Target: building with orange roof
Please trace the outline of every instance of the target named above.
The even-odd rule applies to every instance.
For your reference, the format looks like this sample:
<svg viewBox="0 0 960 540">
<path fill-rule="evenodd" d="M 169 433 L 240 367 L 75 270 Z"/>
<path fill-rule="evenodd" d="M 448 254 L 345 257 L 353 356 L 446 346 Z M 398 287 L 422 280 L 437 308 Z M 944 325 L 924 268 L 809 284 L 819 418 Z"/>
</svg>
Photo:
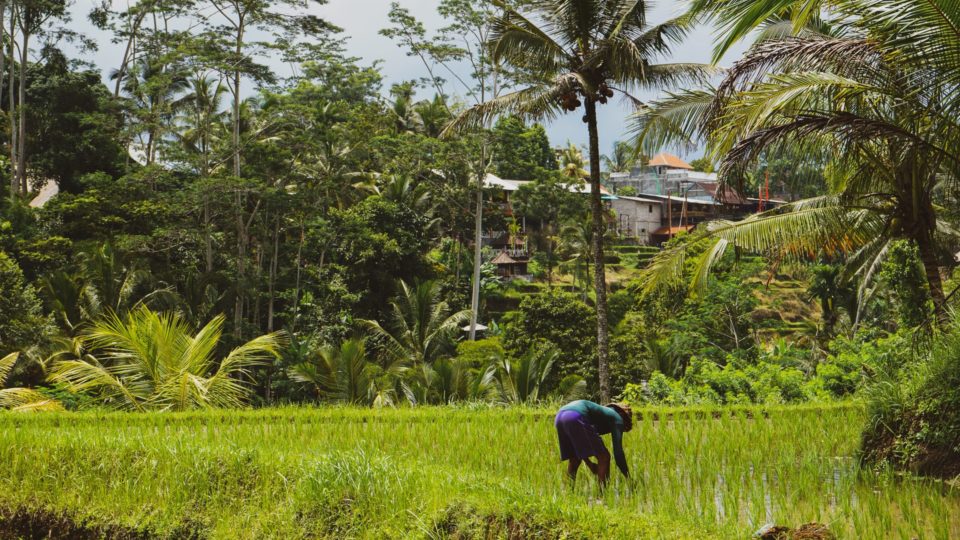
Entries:
<svg viewBox="0 0 960 540">
<path fill-rule="evenodd" d="M 650 159 L 647 166 L 654 168 L 686 170 L 693 170 L 693 167 L 678 157 L 674 155 L 665 152 L 661 152 Z"/>
</svg>

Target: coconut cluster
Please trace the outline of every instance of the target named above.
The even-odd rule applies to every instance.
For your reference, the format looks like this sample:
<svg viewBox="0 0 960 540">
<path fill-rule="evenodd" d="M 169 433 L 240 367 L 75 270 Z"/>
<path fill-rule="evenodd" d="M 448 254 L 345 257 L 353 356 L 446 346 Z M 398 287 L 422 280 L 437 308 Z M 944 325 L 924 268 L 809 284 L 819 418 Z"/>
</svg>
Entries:
<svg viewBox="0 0 960 540">
<path fill-rule="evenodd" d="M 614 96 L 614 92 L 605 82 L 600 84 L 598 88 L 598 94 L 599 96 L 598 101 L 602 104 L 606 104 L 608 99 L 612 98 Z"/>
<path fill-rule="evenodd" d="M 568 112 L 573 112 L 580 108 L 583 104 L 579 96 L 579 91 L 575 90 L 570 91 L 561 95 L 558 99 L 561 108 Z M 614 96 L 614 91 L 608 87 L 606 83 L 601 83 L 598 88 L 597 93 L 598 94 L 597 101 L 602 104 L 606 104 L 608 100 Z"/>
<path fill-rule="evenodd" d="M 565 111 L 572 112 L 578 109 L 583 104 L 575 91 L 571 91 L 560 96 L 559 100 L 561 106 Z"/>
</svg>

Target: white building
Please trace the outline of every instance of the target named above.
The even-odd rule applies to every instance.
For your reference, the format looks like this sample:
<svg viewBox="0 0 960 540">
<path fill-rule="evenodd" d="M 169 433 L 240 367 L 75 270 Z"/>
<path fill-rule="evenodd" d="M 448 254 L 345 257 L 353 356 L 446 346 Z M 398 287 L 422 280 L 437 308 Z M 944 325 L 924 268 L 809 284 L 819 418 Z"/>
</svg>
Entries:
<svg viewBox="0 0 960 540">
<path fill-rule="evenodd" d="M 615 226 L 619 235 L 629 238 L 634 238 L 641 244 L 650 244 L 651 234 L 662 226 L 663 220 L 663 201 L 640 197 L 618 196 L 609 203 L 616 216 Z"/>
<path fill-rule="evenodd" d="M 647 167 L 635 169 L 629 173 L 612 173 L 609 180 L 612 186 L 618 191 L 625 187 L 632 187 L 638 195 L 671 195 L 700 200 L 713 200 L 718 178 L 715 173 L 706 173 L 693 170 L 691 166 L 679 158 L 668 153 L 662 153 L 652 157 Z"/>
</svg>

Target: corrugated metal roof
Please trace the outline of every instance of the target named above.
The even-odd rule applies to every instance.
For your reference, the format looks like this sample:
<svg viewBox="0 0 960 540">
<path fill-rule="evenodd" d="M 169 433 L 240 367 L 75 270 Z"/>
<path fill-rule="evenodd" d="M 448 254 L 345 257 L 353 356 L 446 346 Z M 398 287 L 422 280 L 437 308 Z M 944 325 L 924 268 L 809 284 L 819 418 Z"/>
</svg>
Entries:
<svg viewBox="0 0 960 540">
<path fill-rule="evenodd" d="M 651 204 L 660 204 L 664 201 L 654 199 L 650 199 L 639 197 L 631 196 L 617 195 L 617 198 L 620 199 L 637 202 Z"/>
<path fill-rule="evenodd" d="M 489 172 L 484 181 L 484 185 L 488 188 L 498 187 L 508 192 L 518 191 L 521 186 L 532 183 L 531 181 L 513 180 L 503 179 Z M 585 182 L 579 183 L 572 183 L 567 185 L 568 191 L 576 193 L 590 193 L 590 186 Z M 602 195 L 612 195 L 605 187 L 601 186 L 600 190 Z"/>
<path fill-rule="evenodd" d="M 718 206 L 723 204 L 715 201 L 697 198 L 687 198 L 671 195 L 668 200 L 676 202 L 683 202 L 686 200 L 688 204 Z M 658 200 L 667 200 L 669 196 L 648 193 L 641 193 L 642 197 L 647 197 Z"/>
</svg>

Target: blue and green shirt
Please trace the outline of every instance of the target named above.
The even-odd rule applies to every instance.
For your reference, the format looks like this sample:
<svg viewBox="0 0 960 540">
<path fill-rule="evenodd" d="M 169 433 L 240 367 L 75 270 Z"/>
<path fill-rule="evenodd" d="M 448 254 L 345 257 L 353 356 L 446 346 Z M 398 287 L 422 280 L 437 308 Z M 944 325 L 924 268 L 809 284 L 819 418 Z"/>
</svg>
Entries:
<svg viewBox="0 0 960 540">
<path fill-rule="evenodd" d="M 610 433 L 611 437 L 614 458 L 618 468 L 625 476 L 629 476 L 628 468 L 622 446 L 622 436 L 624 429 L 624 421 L 618 412 L 611 408 L 603 406 L 588 400 L 578 400 L 561 407 L 560 411 L 569 410 L 576 411 L 586 418 L 596 429 L 598 434 L 602 435 Z"/>
</svg>

